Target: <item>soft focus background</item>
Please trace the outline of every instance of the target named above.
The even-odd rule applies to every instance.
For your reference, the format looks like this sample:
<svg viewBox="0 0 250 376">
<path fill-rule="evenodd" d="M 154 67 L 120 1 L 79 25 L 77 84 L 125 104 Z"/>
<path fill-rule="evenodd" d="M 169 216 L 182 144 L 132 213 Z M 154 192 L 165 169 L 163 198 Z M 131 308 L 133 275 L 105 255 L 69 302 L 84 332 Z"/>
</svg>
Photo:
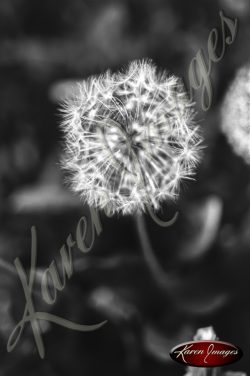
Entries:
<svg viewBox="0 0 250 376">
<path fill-rule="evenodd" d="M 250 291 L 250 169 L 240 157 L 235 156 L 220 130 L 220 110 L 223 97 L 238 68 L 249 60 L 250 14 L 250 0 L 87 0 L 0 0 L 0 268 L 0 376 L 26 375 L 48 376 L 81 375 L 138 376 L 185 375 L 186 369 L 169 359 L 169 350 L 177 344 L 192 339 L 198 328 L 212 325 L 220 339 L 240 345 L 245 354 L 241 361 L 225 369 L 250 373 Z M 108 325 L 93 333 L 74 332 L 58 326 L 47 324 L 42 326 L 46 355 L 44 361 L 38 357 L 30 325 L 26 329 L 15 350 L 9 355 L 5 349 L 9 335 L 22 316 L 25 302 L 20 281 L 12 266 L 15 258 L 19 256 L 29 271 L 30 261 L 30 227 L 35 224 L 38 234 L 38 267 L 41 272 L 55 258 L 70 232 L 74 234 L 78 220 L 87 210 L 65 185 L 59 162 L 63 148 L 58 100 L 76 79 L 82 79 L 110 68 L 115 71 L 135 58 L 150 57 L 161 67 L 181 77 L 187 82 L 187 73 L 190 62 L 200 48 L 206 49 L 208 34 L 214 26 L 220 28 L 219 12 L 222 8 L 227 16 L 239 18 L 239 34 L 234 44 L 229 48 L 223 60 L 212 68 L 212 82 L 214 91 L 213 106 L 206 114 L 197 108 L 197 118 L 203 129 L 206 145 L 196 181 L 185 184 L 177 208 L 166 206 L 162 217 L 170 218 L 176 209 L 180 211 L 179 219 L 173 227 L 164 229 L 156 225 L 151 218 L 147 218 L 148 233 L 153 243 L 155 254 L 162 267 L 174 281 L 170 288 L 159 288 L 141 252 L 133 218 L 123 217 L 109 219 L 102 215 L 103 233 L 96 241 L 93 250 L 86 257 L 75 253 L 75 274 L 52 308 L 48 306 L 39 298 L 39 282 L 35 299 L 37 310 L 48 311 L 76 322 L 90 324 L 108 319 Z"/>
</svg>

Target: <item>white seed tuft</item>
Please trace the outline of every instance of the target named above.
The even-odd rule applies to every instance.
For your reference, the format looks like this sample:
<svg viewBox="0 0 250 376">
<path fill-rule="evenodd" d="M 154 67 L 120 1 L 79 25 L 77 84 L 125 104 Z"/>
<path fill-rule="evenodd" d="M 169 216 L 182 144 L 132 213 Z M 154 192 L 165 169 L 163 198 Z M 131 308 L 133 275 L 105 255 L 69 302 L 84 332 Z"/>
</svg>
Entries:
<svg viewBox="0 0 250 376">
<path fill-rule="evenodd" d="M 100 209 L 104 209 L 110 214 L 117 212 L 128 214 L 138 211 L 144 211 L 148 205 L 154 209 L 158 209 L 162 201 L 168 199 L 177 199 L 179 192 L 179 187 L 181 179 L 189 179 L 193 177 L 195 167 L 199 159 L 201 146 L 201 137 L 193 121 L 194 111 L 184 90 L 182 82 L 174 76 L 169 76 L 164 72 L 158 73 L 151 61 L 134 61 L 129 65 L 128 70 L 114 74 L 108 72 L 98 77 L 91 77 L 87 80 L 79 83 L 77 92 L 66 100 L 63 107 L 64 119 L 62 126 L 65 133 L 66 155 L 63 161 L 63 167 L 70 172 L 70 180 L 73 190 L 79 194 L 89 205 Z"/>
</svg>

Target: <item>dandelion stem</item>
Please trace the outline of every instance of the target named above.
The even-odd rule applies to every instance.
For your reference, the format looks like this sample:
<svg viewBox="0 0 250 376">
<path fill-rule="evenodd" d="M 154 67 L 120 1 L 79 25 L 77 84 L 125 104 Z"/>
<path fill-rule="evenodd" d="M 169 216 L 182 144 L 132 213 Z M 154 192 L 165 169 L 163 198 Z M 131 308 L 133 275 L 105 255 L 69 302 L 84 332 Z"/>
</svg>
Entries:
<svg viewBox="0 0 250 376">
<path fill-rule="evenodd" d="M 157 285 L 165 290 L 171 291 L 171 287 L 173 286 L 173 280 L 171 276 L 163 269 L 156 257 L 146 227 L 145 219 L 143 214 L 135 214 L 134 219 L 135 217 L 135 222 L 139 240 L 145 261 L 152 276 Z"/>
</svg>

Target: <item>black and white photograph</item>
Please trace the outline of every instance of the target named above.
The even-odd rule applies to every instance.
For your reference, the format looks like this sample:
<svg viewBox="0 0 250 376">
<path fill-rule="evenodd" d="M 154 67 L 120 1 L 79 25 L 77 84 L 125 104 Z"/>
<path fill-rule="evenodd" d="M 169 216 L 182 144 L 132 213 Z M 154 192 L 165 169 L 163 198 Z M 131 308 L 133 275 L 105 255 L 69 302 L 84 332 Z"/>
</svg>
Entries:
<svg viewBox="0 0 250 376">
<path fill-rule="evenodd" d="M 250 26 L 250 0 L 0 0 L 0 376 L 250 376 Z"/>
</svg>

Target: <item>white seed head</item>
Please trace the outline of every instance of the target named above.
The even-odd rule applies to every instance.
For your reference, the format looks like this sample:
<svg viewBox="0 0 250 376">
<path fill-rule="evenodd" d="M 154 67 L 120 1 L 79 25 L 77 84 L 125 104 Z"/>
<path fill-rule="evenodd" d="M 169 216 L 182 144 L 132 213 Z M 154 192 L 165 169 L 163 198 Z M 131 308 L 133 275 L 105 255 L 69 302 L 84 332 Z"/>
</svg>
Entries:
<svg viewBox="0 0 250 376">
<path fill-rule="evenodd" d="M 151 61 L 133 61 L 126 70 L 115 74 L 109 72 L 97 77 L 91 77 L 87 80 L 78 84 L 78 90 L 65 101 L 63 108 L 64 116 L 63 127 L 66 143 L 66 155 L 63 162 L 63 167 L 69 171 L 72 188 L 85 201 L 91 206 L 104 209 L 110 214 L 121 212 L 125 214 L 130 214 L 136 211 L 145 211 L 147 205 L 157 210 L 162 201 L 168 199 L 174 199 L 178 197 L 180 181 L 192 177 L 199 158 L 201 137 L 193 121 L 194 115 L 193 107 L 190 103 L 181 81 L 173 76 L 169 76 L 164 72 L 159 73 Z"/>
<path fill-rule="evenodd" d="M 217 336 L 215 332 L 213 327 L 212 326 L 208 326 L 210 327 L 200 328 L 198 329 L 194 337 L 194 340 L 197 341 L 205 341 L 203 340 L 215 341 L 217 338 Z"/>
<path fill-rule="evenodd" d="M 243 158 L 246 163 L 250 164 L 250 67 L 243 67 L 238 72 L 225 97 L 221 114 L 221 124 L 222 130 L 232 147 L 235 153 Z"/>
</svg>

